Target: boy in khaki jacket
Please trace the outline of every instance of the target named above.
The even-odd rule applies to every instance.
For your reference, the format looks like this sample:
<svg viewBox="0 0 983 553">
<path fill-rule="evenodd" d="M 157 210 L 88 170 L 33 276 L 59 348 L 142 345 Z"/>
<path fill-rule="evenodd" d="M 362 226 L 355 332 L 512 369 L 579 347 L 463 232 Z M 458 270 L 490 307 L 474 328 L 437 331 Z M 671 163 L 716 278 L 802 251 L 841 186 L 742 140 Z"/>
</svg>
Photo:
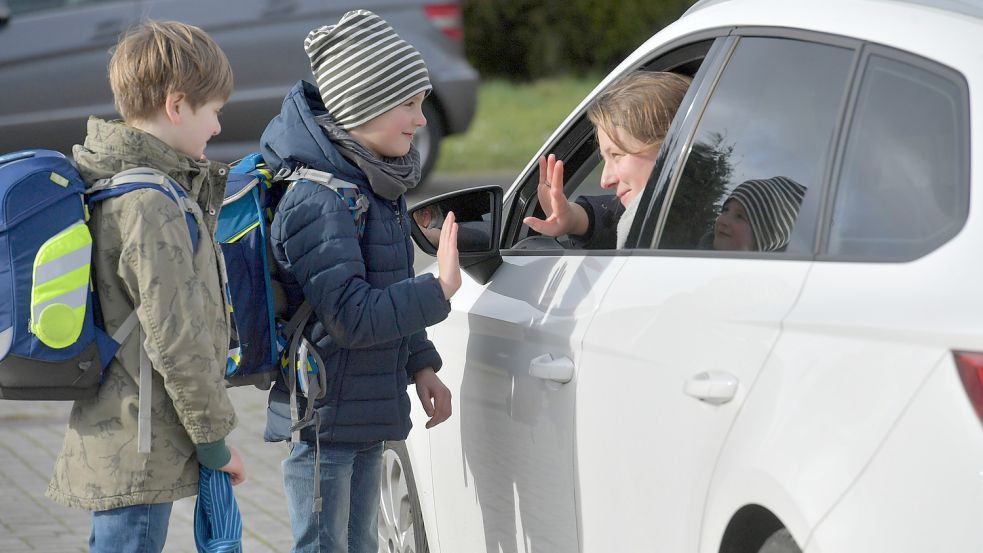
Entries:
<svg viewBox="0 0 983 553">
<path fill-rule="evenodd" d="M 220 250 L 213 237 L 229 168 L 204 159 L 204 149 L 209 139 L 220 132 L 219 110 L 232 92 L 232 74 L 227 59 L 215 43 L 199 28 L 175 22 L 147 22 L 126 33 L 115 48 L 108 70 L 117 108 L 126 120 L 110 122 L 91 117 L 85 144 L 74 147 L 75 160 L 88 185 L 127 169 L 146 167 L 165 174 L 186 193 L 198 227 L 197 248 L 193 247 L 184 212 L 169 196 L 155 189 L 141 189 L 95 204 L 92 215 L 94 277 L 107 330 L 113 334 L 135 309 L 139 323 L 109 367 L 96 397 L 74 403 L 66 436 L 46 495 L 61 504 L 93 511 L 90 548 L 93 553 L 160 552 L 164 547 L 172 501 L 197 494 L 199 464 L 230 473 L 234 484 L 244 481 L 245 473 L 238 453 L 223 442 L 237 421 L 223 382 L 229 338 L 228 314 L 224 295 L 225 273 Z M 141 394 L 152 394 L 150 453 L 138 452 L 138 402 Z M 152 365 L 152 386 L 140 388 L 141 347 Z"/>
</svg>

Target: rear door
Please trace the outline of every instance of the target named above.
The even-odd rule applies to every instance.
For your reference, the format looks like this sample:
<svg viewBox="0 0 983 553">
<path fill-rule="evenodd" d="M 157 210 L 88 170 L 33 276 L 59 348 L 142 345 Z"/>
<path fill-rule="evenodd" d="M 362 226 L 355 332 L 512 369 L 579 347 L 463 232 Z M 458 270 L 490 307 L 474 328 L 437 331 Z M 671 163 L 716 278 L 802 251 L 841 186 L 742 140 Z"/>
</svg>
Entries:
<svg viewBox="0 0 983 553">
<path fill-rule="evenodd" d="M 14 0 L 8 2 L 12 12 L 9 22 L 0 28 L 0 89 L 4 90 L 4 100 L 0 105 L 0 152 L 24 148 L 46 147 L 68 152 L 73 144 L 81 143 L 85 135 L 86 120 L 89 115 L 111 118 L 115 113 L 107 73 L 109 50 L 117 41 L 119 34 L 137 19 L 139 2 L 135 0 L 50 0 L 38 1 Z"/>
<path fill-rule="evenodd" d="M 703 508 L 718 452 L 741 405 L 781 332 L 781 323 L 797 299 L 812 263 L 818 207 L 823 197 L 833 140 L 838 127 L 855 55 L 854 48 L 778 38 L 744 37 L 736 40 L 716 83 L 704 83 L 700 95 L 707 98 L 704 109 L 692 109 L 679 132 L 670 138 L 670 161 L 646 190 L 651 208 L 636 247 L 610 285 L 584 337 L 578 377 L 576 449 L 584 551 L 698 551 Z M 714 226 L 734 190 L 746 181 L 742 190 L 805 190 L 801 201 L 784 205 L 790 231 L 765 230 L 768 213 L 779 205 L 765 192 L 762 206 L 744 199 L 758 224 L 757 245 L 750 251 L 732 251 Z M 760 251 L 770 241 L 775 251 Z"/>
</svg>

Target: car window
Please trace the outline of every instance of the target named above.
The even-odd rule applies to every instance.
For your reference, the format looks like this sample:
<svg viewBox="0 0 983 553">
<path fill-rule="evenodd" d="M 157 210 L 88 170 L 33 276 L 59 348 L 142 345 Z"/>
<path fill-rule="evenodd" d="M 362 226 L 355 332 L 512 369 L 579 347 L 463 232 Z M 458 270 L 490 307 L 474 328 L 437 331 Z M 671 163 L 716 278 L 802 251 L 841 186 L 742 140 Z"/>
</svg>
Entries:
<svg viewBox="0 0 983 553">
<path fill-rule="evenodd" d="M 121 1 L 122 0 L 8 0 L 7 4 L 10 9 L 12 15 L 17 15 L 32 12 L 68 7 L 72 7 L 93 4 Z"/>
<path fill-rule="evenodd" d="M 828 251 L 830 255 L 865 260 L 905 260 L 924 255 L 956 234 L 967 217 L 969 186 L 968 115 L 965 86 L 961 79 L 940 68 L 932 70 L 879 55 L 870 55 L 865 66 L 845 147 L 829 232 Z"/>
<path fill-rule="evenodd" d="M 841 114 L 847 82 L 855 55 L 854 49 L 789 39 L 753 37 L 741 39 L 721 75 L 699 123 L 669 205 L 662 231 L 656 237 L 659 249 L 778 251 L 811 255 L 814 246 L 815 224 L 834 134 Z M 719 217 L 721 226 L 731 226 L 717 231 Z"/>
<path fill-rule="evenodd" d="M 622 210 L 613 190 L 600 187 L 603 165 L 594 128 L 584 112 L 552 143 L 548 150 L 564 161 L 564 192 L 568 200 L 574 201 L 580 198 L 591 197 L 596 217 L 605 217 L 607 222 L 616 221 Z M 556 239 L 539 235 L 521 222 L 525 217 L 532 216 L 543 218 L 544 214 L 537 197 L 538 170 L 534 170 L 526 174 L 520 187 L 516 190 L 506 223 L 502 249 L 529 250 L 557 250 L 566 249 L 577 252 L 614 250 L 615 238 L 612 232 L 605 232 L 603 238 L 591 240 L 589 244 L 569 236 L 561 236 Z M 724 39 L 705 39 L 700 41 L 681 46 L 653 58 L 637 69 L 643 71 L 667 71 L 693 78 L 695 83 L 707 78 L 703 66 L 709 52 L 724 49 Z M 683 105 L 693 102 L 684 98 Z M 660 154 L 659 161 L 666 157 Z M 658 162 L 654 173 L 658 172 Z"/>
</svg>

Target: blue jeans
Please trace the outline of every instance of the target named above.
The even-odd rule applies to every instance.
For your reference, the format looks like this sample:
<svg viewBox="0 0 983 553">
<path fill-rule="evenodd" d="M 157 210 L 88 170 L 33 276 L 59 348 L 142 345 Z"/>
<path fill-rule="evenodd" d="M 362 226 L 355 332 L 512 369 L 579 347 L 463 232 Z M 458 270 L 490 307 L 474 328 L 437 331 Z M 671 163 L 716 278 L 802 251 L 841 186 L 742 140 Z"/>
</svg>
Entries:
<svg viewBox="0 0 983 553">
<path fill-rule="evenodd" d="M 166 539 L 172 503 L 163 503 L 159 504 L 143 504 L 103 511 L 92 512 L 92 530 L 89 541 L 90 553 L 160 553 L 163 549 Z"/>
<path fill-rule="evenodd" d="M 290 444 L 291 450 L 281 466 L 294 540 L 293 553 L 378 553 L 378 511 L 381 489 L 382 442 L 359 444 L 322 444 L 320 466 L 321 491 L 323 508 L 320 513 L 312 513 L 313 499 L 315 445 L 303 441 Z"/>
</svg>

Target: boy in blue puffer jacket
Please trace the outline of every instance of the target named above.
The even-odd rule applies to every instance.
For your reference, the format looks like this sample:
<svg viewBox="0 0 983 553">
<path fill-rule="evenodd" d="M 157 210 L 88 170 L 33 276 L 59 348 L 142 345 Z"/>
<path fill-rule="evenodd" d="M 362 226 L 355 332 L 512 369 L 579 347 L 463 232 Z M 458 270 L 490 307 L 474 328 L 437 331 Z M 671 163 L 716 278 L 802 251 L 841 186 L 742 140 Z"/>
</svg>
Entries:
<svg viewBox="0 0 983 553">
<path fill-rule="evenodd" d="M 450 298 L 462 284 L 452 215 L 444 225 L 438 253 L 439 279 L 429 274 L 413 277 L 413 247 L 403 193 L 420 181 L 420 156 L 411 143 L 413 134 L 427 123 L 420 106 L 431 86 L 422 56 L 377 15 L 363 10 L 346 13 L 336 25 L 313 29 L 304 43 L 319 87 L 300 81 L 286 97 L 280 114 L 271 121 L 261 139 L 262 154 L 272 170 L 315 169 L 356 185 L 369 202 L 360 239 L 348 205 L 333 189 L 304 179 L 295 183 L 280 202 L 271 229 L 272 249 L 292 309 L 306 299 L 314 315 L 302 333 L 322 362 L 327 379 L 326 397 L 314 403 L 317 426 L 303 427 L 282 468 L 295 542 L 294 552 L 377 552 L 377 521 L 383 441 L 405 439 L 411 427 L 407 384 L 414 382 L 431 427 L 450 417 L 452 395 L 435 374 L 442 364 L 424 329 L 447 318 Z M 283 441 L 291 439 L 290 391 L 281 379 L 270 392 L 266 441 Z M 324 508 L 314 501 L 316 465 Z M 301 396 L 299 411 L 307 407 Z"/>
</svg>

